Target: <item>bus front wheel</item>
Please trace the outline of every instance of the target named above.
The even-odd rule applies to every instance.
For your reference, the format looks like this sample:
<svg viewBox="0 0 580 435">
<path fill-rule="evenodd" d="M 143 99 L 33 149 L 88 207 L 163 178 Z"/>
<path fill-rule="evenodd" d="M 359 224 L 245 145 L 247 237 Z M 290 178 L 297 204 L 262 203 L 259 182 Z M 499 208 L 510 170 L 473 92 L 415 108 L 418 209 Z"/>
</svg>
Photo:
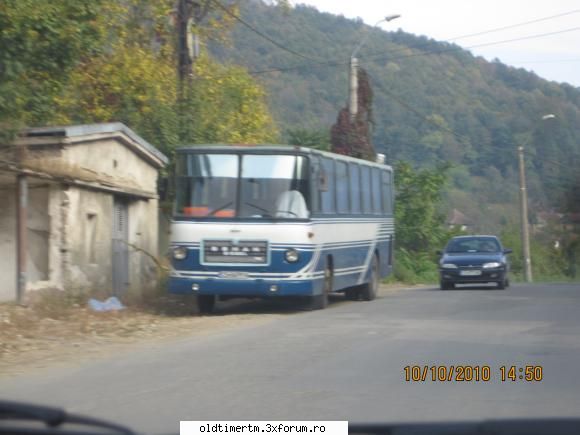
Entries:
<svg viewBox="0 0 580 435">
<path fill-rule="evenodd" d="M 322 294 L 318 295 L 312 296 L 310 302 L 310 310 L 317 310 L 324 309 L 328 306 L 329 296 L 332 290 L 333 280 L 333 274 L 330 265 L 327 265 L 325 269 L 324 276 L 324 280 Z"/>
<path fill-rule="evenodd" d="M 216 299 L 214 295 L 198 295 L 197 298 L 198 309 L 201 314 L 211 314 L 215 307 Z"/>
</svg>

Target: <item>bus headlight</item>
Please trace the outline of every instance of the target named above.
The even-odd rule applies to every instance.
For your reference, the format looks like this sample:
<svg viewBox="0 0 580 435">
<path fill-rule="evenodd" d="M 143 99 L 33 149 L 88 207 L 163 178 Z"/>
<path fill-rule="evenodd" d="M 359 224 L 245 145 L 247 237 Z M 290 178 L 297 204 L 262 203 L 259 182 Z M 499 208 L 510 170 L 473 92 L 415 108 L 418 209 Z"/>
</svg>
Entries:
<svg viewBox="0 0 580 435">
<path fill-rule="evenodd" d="M 298 252 L 294 249 L 290 249 L 286 251 L 284 255 L 287 262 L 292 263 L 297 262 L 299 258 L 299 256 Z"/>
<path fill-rule="evenodd" d="M 183 247 L 180 246 L 173 249 L 173 255 L 174 259 L 178 260 L 182 260 L 186 258 L 187 254 L 187 248 Z"/>
</svg>

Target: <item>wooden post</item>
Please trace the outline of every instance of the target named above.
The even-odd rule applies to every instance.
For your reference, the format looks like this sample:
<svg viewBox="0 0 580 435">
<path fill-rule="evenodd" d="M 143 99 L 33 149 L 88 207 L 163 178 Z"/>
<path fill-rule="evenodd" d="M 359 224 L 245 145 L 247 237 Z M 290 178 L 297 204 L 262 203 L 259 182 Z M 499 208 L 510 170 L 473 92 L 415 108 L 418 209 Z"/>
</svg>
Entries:
<svg viewBox="0 0 580 435">
<path fill-rule="evenodd" d="M 17 175 L 16 202 L 17 242 L 16 240 L 17 260 L 17 296 L 17 303 L 22 305 L 26 289 L 27 277 L 27 250 L 28 246 L 27 239 L 27 216 L 28 194 L 28 181 L 26 175 Z"/>
</svg>

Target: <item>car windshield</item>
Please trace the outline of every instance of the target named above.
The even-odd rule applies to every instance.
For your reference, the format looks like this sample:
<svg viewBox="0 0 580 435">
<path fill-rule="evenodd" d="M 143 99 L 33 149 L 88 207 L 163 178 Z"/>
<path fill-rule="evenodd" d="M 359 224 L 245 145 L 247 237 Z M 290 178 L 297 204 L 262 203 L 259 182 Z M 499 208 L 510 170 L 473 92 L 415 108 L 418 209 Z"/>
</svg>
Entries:
<svg viewBox="0 0 580 435">
<path fill-rule="evenodd" d="M 497 239 L 488 237 L 479 237 L 475 238 L 464 238 L 452 239 L 449 243 L 446 249 L 446 253 L 498 253 L 501 249 Z"/>
<path fill-rule="evenodd" d="M 177 160 L 176 195 L 175 215 L 179 217 L 250 218 L 269 218 L 304 219 L 309 217 L 309 194 L 307 174 L 307 160 L 304 156 L 290 155 L 272 155 L 204 154 L 195 153 L 180 155 Z"/>
</svg>

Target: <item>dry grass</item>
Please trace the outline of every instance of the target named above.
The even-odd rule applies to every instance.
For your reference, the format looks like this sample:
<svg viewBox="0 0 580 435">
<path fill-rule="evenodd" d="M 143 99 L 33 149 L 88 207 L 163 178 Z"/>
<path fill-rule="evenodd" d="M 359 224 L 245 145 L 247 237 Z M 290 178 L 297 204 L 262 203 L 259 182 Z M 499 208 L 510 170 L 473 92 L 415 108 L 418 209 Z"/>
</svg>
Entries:
<svg viewBox="0 0 580 435">
<path fill-rule="evenodd" d="M 225 316 L 199 316 L 191 304 L 165 297 L 149 300 L 155 304 L 143 304 L 116 312 L 92 312 L 76 297 L 65 296 L 60 292 L 54 291 L 38 295 L 27 307 L 14 304 L 0 304 L 0 377 L 17 375 L 31 370 L 58 365 L 76 365 L 85 361 L 117 355 L 135 346 L 167 341 L 181 337 L 215 333 L 227 328 L 236 328 L 244 324 L 267 322 L 279 314 L 234 312 Z"/>
</svg>

